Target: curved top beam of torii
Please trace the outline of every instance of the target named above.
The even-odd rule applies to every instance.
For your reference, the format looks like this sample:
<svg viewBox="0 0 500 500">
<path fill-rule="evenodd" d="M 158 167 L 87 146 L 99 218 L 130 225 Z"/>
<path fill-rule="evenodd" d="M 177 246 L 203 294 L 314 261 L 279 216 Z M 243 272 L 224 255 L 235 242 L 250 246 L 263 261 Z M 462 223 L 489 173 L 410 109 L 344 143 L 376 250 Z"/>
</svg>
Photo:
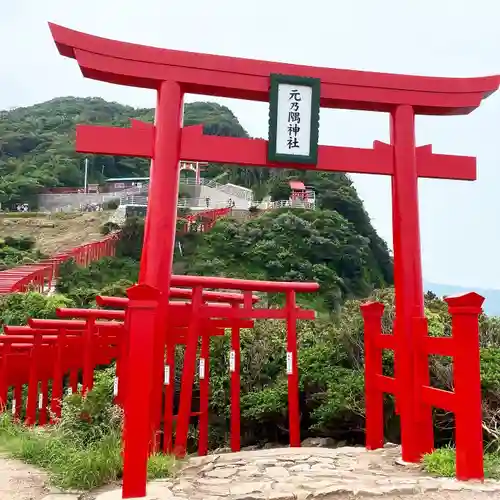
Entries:
<svg viewBox="0 0 500 500">
<path fill-rule="evenodd" d="M 321 107 L 389 112 L 398 104 L 411 104 L 417 114 L 438 115 L 468 114 L 480 105 L 482 100 L 497 90 L 500 84 L 500 76 L 469 78 L 453 78 L 414 76 L 305 66 L 172 50 L 116 41 L 87 34 L 49 23 L 52 35 L 61 55 L 76 59 L 85 77 L 116 84 L 155 89 L 165 80 L 175 80 L 181 84 L 185 92 L 198 94 L 263 101 L 269 101 L 269 77 L 271 73 L 313 77 L 321 79 Z"/>
</svg>

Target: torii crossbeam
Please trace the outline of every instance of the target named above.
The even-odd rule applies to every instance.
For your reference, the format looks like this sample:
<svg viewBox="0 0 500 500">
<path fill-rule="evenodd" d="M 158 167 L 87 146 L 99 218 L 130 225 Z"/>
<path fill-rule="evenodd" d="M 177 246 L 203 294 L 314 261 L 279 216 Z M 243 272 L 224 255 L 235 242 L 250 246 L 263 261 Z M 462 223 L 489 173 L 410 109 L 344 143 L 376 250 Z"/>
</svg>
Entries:
<svg viewBox="0 0 500 500">
<path fill-rule="evenodd" d="M 169 50 L 109 40 L 50 24 L 51 32 L 61 55 L 76 59 L 85 77 L 111 83 L 157 90 L 155 126 L 133 121 L 131 129 L 82 127 L 78 129 L 77 148 L 83 152 L 142 156 L 153 159 L 140 281 L 159 289 L 167 301 L 172 271 L 180 159 L 245 165 L 379 174 L 392 176 L 394 257 L 396 300 L 395 334 L 397 339 L 396 376 L 398 383 L 396 394 L 401 420 L 403 460 L 414 463 L 432 448 L 432 416 L 430 410 L 419 406 L 414 384 L 412 347 L 418 332 L 414 320 L 424 318 L 418 203 L 418 177 L 471 180 L 476 179 L 475 158 L 433 154 L 431 146 L 415 147 L 415 115 L 457 115 L 471 113 L 487 97 L 499 88 L 499 76 L 476 78 L 437 78 L 312 67 Z M 391 145 L 376 142 L 372 149 L 319 146 L 316 165 L 286 165 L 269 162 L 266 155 L 268 146 L 265 140 L 204 136 L 200 127 L 181 128 L 183 96 L 188 93 L 262 101 L 270 100 L 271 75 L 287 75 L 292 78 L 303 77 L 319 80 L 319 102 L 322 107 L 342 109 L 388 112 L 391 120 Z M 145 496 L 145 475 L 144 482 L 131 485 L 124 476 L 124 496 Z M 130 454 L 143 454 L 144 450 L 127 448 L 123 458 L 126 463 Z M 162 361 L 157 353 L 154 369 L 161 378 Z M 135 422 L 139 427 L 149 423 Z"/>
</svg>

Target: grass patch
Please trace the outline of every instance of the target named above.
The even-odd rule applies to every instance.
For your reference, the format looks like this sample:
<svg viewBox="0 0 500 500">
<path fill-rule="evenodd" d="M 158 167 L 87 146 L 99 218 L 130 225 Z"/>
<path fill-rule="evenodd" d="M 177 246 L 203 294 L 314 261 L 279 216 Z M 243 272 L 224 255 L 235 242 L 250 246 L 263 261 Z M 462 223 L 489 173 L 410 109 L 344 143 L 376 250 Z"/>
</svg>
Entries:
<svg viewBox="0 0 500 500">
<path fill-rule="evenodd" d="M 8 416 L 3 415 L 0 420 L 0 447 L 13 457 L 48 471 L 50 481 L 53 485 L 63 489 L 90 490 L 118 480 L 122 477 L 121 437 L 118 433 L 108 435 L 85 446 L 60 434 L 58 427 L 48 428 L 29 428 L 12 422 Z M 175 466 L 175 459 L 170 456 L 158 454 L 150 458 L 148 464 L 148 474 L 149 480 L 172 476 Z"/>
<path fill-rule="evenodd" d="M 113 395 L 114 367 L 96 372 L 94 388 L 84 396 L 75 393 L 64 398 L 62 406 L 62 416 L 55 425 L 43 427 L 28 427 L 14 422 L 7 413 L 0 415 L 0 448 L 13 457 L 33 465 L 46 471 L 52 484 L 62 489 L 89 490 L 119 480 L 123 473 L 121 431 L 123 422 L 121 409 L 112 403 Z M 173 474 L 175 467 L 175 460 L 172 456 L 153 455 L 148 462 L 148 475 L 150 479 L 167 477 Z"/>
<path fill-rule="evenodd" d="M 456 455 L 455 449 L 447 447 L 436 450 L 432 453 L 424 456 L 423 462 L 425 471 L 433 475 L 447 477 L 455 477 L 456 469 L 455 465 Z M 492 479 L 500 479 L 500 452 L 496 452 L 492 453 L 486 453 L 484 457 L 484 463 L 485 477 Z"/>
</svg>

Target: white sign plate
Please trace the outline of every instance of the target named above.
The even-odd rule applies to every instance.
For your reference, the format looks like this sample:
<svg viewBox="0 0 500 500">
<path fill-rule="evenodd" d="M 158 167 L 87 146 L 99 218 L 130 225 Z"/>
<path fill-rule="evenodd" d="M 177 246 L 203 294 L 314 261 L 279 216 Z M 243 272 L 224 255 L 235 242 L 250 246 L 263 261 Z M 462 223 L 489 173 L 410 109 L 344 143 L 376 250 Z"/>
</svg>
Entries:
<svg viewBox="0 0 500 500">
<path fill-rule="evenodd" d="M 16 401 L 14 398 L 12 401 L 12 415 L 15 416 L 16 410 Z"/>
<path fill-rule="evenodd" d="M 281 82 L 278 86 L 277 111 L 276 148 L 276 153 L 295 156 L 306 156 L 310 155 L 311 123 L 312 88 L 308 86 L 293 85 Z"/>
<path fill-rule="evenodd" d="M 38 409 L 40 409 L 40 411 L 43 407 L 43 395 L 41 392 L 38 397 Z"/>
<path fill-rule="evenodd" d="M 118 394 L 119 381 L 118 377 L 116 377 L 114 378 L 113 395 L 116 397 Z"/>
<path fill-rule="evenodd" d="M 287 352 L 286 357 L 286 371 L 287 375 L 289 375 L 293 374 L 293 353 L 291 352 Z"/>
<path fill-rule="evenodd" d="M 170 385 L 170 367 L 169 365 L 165 365 L 164 370 L 164 385 Z"/>
<path fill-rule="evenodd" d="M 199 377 L 200 379 L 204 379 L 205 377 L 205 360 L 204 358 L 200 358 L 199 363 Z"/>
<path fill-rule="evenodd" d="M 230 352 L 229 362 L 230 372 L 235 372 L 236 369 L 235 364 L 235 352 L 236 351 L 232 350 Z"/>
</svg>

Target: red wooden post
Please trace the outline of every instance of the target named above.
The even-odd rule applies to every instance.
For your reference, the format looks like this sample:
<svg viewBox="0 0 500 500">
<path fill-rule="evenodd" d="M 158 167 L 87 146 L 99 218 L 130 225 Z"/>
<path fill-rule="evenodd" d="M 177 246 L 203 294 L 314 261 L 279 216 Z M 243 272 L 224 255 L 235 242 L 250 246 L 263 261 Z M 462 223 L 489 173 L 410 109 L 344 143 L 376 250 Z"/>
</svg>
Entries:
<svg viewBox="0 0 500 500">
<path fill-rule="evenodd" d="M 240 451 L 241 446 L 240 405 L 240 391 L 241 393 L 240 370 L 241 355 L 240 348 L 240 328 L 232 325 L 231 330 L 231 346 L 229 362 L 230 380 L 230 445 L 233 452 Z M 233 308 L 239 307 L 238 304 L 233 304 Z"/>
<path fill-rule="evenodd" d="M 30 366 L 27 401 L 26 406 L 26 412 L 25 425 L 34 425 L 36 422 L 36 417 L 38 402 L 39 385 L 38 374 L 38 364 L 39 348 L 41 344 L 41 338 L 38 334 L 31 337 L 33 344 L 30 356 Z"/>
<path fill-rule="evenodd" d="M 468 293 L 462 295 L 446 298 L 449 312 L 452 317 L 452 333 L 455 347 L 454 362 L 454 375 L 455 397 L 456 401 L 455 414 L 456 429 L 455 433 L 456 445 L 456 475 L 459 480 L 477 479 L 482 480 L 484 476 L 483 456 L 482 406 L 481 391 L 479 333 L 478 317 L 482 311 L 483 297 L 475 293 Z"/>
<path fill-rule="evenodd" d="M 127 292 L 129 298 L 127 320 L 127 327 L 129 339 L 129 350 L 127 358 L 127 391 L 124 403 L 124 414 L 123 489 L 122 494 L 123 498 L 141 497 L 146 496 L 147 466 L 151 437 L 150 430 L 151 415 L 150 395 L 153 384 L 152 378 L 155 342 L 154 333 L 157 326 L 157 312 L 160 295 L 159 291 L 147 285 L 137 285 L 130 288 Z"/>
<path fill-rule="evenodd" d="M 286 304 L 287 318 L 286 322 L 287 326 L 287 342 L 286 365 L 286 371 L 288 378 L 288 403 L 289 421 L 290 447 L 300 447 L 301 443 L 300 438 L 300 419 L 299 396 L 299 380 L 298 371 L 297 348 L 296 317 L 296 296 L 295 291 L 288 291 L 286 294 Z"/>
<path fill-rule="evenodd" d="M 199 433 L 198 452 L 199 456 L 207 455 L 208 451 L 209 431 L 209 404 L 210 384 L 209 380 L 210 372 L 210 335 L 206 332 L 202 334 L 201 341 L 201 353 L 199 363 L 199 378 L 200 398 L 199 419 L 198 423 Z"/>
<path fill-rule="evenodd" d="M 433 409 L 424 403 L 422 397 L 422 387 L 430 386 L 429 354 L 423 343 L 428 336 L 428 323 L 426 318 L 417 317 L 413 319 L 414 337 L 414 406 L 419 435 L 419 440 L 423 453 L 430 453 L 434 447 L 434 430 L 432 416 L 428 419 L 428 412 Z"/>
<path fill-rule="evenodd" d="M 391 115 L 391 142 L 394 153 L 393 196 L 393 224 L 395 265 L 394 278 L 396 294 L 396 310 L 395 333 L 397 337 L 396 362 L 397 396 L 401 419 L 402 459 L 408 462 L 418 462 L 424 453 L 430 452 L 427 441 L 420 441 L 418 436 L 428 434 L 429 426 L 432 426 L 432 410 L 428 407 L 419 408 L 420 414 L 415 414 L 415 408 L 413 352 L 415 335 L 413 317 L 424 317 L 419 224 L 418 193 L 418 174 L 416 160 L 414 110 L 410 105 L 403 104 L 396 107 Z"/>
<path fill-rule="evenodd" d="M 198 347 L 198 334 L 200 326 L 200 309 L 203 304 L 202 287 L 196 285 L 193 289 L 190 320 L 186 334 L 186 346 L 183 365 L 181 383 L 180 400 L 176 428 L 176 434 L 174 450 L 175 455 L 179 457 L 185 456 L 187 444 L 190 416 L 192 412 L 192 392 L 194 380 L 196 364 L 196 358 Z"/>
<path fill-rule="evenodd" d="M 59 329 L 58 340 L 56 346 L 54 368 L 53 373 L 51 402 L 50 406 L 51 410 L 51 423 L 54 423 L 55 419 L 60 418 L 61 414 L 61 404 L 63 397 L 63 362 L 66 345 L 66 331 L 63 327 Z"/>
<path fill-rule="evenodd" d="M 167 344 L 166 349 L 166 362 L 164 370 L 165 399 L 164 412 L 163 448 L 165 453 L 170 453 L 172 450 L 172 435 L 173 413 L 174 403 L 175 381 L 175 344 L 171 339 Z"/>
<path fill-rule="evenodd" d="M 384 304 L 377 302 L 369 302 L 364 304 L 360 307 L 364 322 L 365 375 L 365 379 L 366 449 L 373 450 L 383 447 L 384 443 L 383 393 L 379 389 L 377 385 L 377 377 L 382 374 L 382 351 L 377 345 L 377 337 L 381 336 L 382 328 L 382 317 L 384 310 Z"/>
<path fill-rule="evenodd" d="M 8 354 L 10 351 L 10 344 L 3 344 L 1 347 L 1 356 L 2 354 L 0 365 L 0 404 L 3 412 L 7 408 L 8 389 L 7 383 L 8 361 Z"/>
<path fill-rule="evenodd" d="M 148 206 L 144 239 L 144 247 L 146 251 L 141 259 L 139 282 L 156 287 L 161 293 L 162 306 L 160 310 L 161 319 L 158 323 L 158 329 L 155 333 L 156 345 L 153 367 L 154 372 L 151 416 L 153 433 L 159 431 L 162 411 L 165 332 L 167 323 L 169 294 L 175 239 L 180 168 L 180 150 L 183 104 L 183 92 L 180 85 L 173 81 L 162 81 L 158 88 L 155 122 L 155 136 L 154 156 L 151 169 L 151 176 L 156 181 L 149 184 Z"/>
<path fill-rule="evenodd" d="M 94 362 L 93 358 L 94 348 L 95 318 L 89 316 L 86 320 L 86 324 L 83 336 L 83 380 L 82 395 L 84 395 L 93 388 L 94 369 Z"/>
</svg>

